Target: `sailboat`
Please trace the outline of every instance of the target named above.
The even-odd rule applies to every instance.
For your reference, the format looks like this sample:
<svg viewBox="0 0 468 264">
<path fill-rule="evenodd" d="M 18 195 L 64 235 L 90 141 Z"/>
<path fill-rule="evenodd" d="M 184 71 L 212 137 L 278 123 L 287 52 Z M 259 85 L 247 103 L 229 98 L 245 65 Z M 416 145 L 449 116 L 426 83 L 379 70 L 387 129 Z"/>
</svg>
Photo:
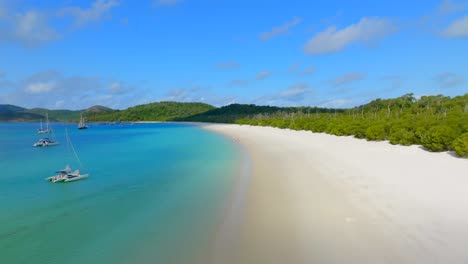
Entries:
<svg viewBox="0 0 468 264">
<path fill-rule="evenodd" d="M 85 123 L 85 118 L 84 120 L 82 113 L 80 116 L 80 121 L 78 125 L 78 129 L 86 129 L 88 128 L 86 124 Z"/>
<path fill-rule="evenodd" d="M 36 143 L 33 144 L 34 147 L 45 147 L 54 146 L 60 144 L 56 141 L 54 141 L 48 138 L 41 138 L 43 139 L 39 139 Z"/>
<path fill-rule="evenodd" d="M 36 131 L 40 134 L 46 134 L 50 133 L 49 126 L 48 112 L 47 114 L 46 112 L 46 128 L 43 128 L 42 119 L 40 121 L 40 128 Z"/>
<path fill-rule="evenodd" d="M 68 164 L 64 169 L 57 171 L 55 176 L 52 176 L 45 179 L 47 180 L 54 183 L 63 182 L 68 182 L 75 181 L 87 178 L 89 177 L 89 174 L 82 174 L 81 175 L 80 170 L 71 171 L 71 168 Z M 70 139 L 68 134 L 68 130 L 66 128 L 66 133 L 67 143 L 68 145 L 72 150 L 77 160 L 81 167 L 83 167 L 81 161 L 78 156 Z"/>
<path fill-rule="evenodd" d="M 34 147 L 45 147 L 54 146 L 59 144 L 58 142 L 53 140 L 48 137 L 47 137 L 39 139 L 36 143 L 33 144 Z M 42 120 L 41 123 L 41 127 L 42 128 L 38 129 L 38 133 L 43 134 L 52 134 L 53 137 L 53 131 L 50 127 L 49 122 L 48 115 L 46 112 L 46 127 L 44 130 L 42 127 Z"/>
</svg>

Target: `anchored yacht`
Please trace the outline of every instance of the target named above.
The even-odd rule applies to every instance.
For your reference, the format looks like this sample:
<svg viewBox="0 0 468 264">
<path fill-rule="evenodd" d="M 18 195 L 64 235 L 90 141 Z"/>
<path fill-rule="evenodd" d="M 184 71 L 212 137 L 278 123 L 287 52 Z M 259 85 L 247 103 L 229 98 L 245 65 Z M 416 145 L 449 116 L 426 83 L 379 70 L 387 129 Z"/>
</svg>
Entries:
<svg viewBox="0 0 468 264">
<path fill-rule="evenodd" d="M 43 128 L 42 119 L 40 121 L 40 128 L 36 131 L 40 134 L 49 134 L 51 132 L 49 128 L 49 124 L 48 113 L 46 113 L 46 126 L 47 127 Z"/>
<path fill-rule="evenodd" d="M 32 145 L 35 147 L 45 147 L 58 145 L 59 143 L 48 138 L 43 138 L 37 141 L 37 142 Z"/>
<path fill-rule="evenodd" d="M 46 180 L 47 180 L 54 183 L 61 182 L 68 182 L 80 180 L 84 179 L 89 177 L 89 174 L 81 174 L 79 169 L 72 172 L 71 168 L 68 164 L 65 168 L 56 172 L 56 175 L 46 178 Z M 68 134 L 68 130 L 66 128 L 66 135 L 67 143 L 69 147 L 73 152 L 77 160 L 81 167 L 82 168 L 84 167 L 83 166 L 80 160 L 70 139 Z"/>
<path fill-rule="evenodd" d="M 78 125 L 78 129 L 87 129 L 88 127 L 85 122 L 85 120 L 82 114 L 81 113 L 80 120 L 80 121 Z"/>
</svg>

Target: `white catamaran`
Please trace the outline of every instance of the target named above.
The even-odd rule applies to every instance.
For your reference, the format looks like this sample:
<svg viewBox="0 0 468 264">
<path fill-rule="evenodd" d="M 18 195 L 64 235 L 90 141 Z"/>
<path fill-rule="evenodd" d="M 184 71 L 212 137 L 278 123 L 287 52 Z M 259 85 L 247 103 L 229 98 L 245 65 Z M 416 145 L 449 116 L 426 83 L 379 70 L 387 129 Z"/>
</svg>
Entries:
<svg viewBox="0 0 468 264">
<path fill-rule="evenodd" d="M 41 138 L 43 139 L 39 139 L 36 143 L 33 144 L 34 147 L 45 147 L 54 146 L 60 144 L 56 141 L 54 141 L 48 138 Z"/>
<path fill-rule="evenodd" d="M 88 128 L 85 122 L 85 120 L 82 114 L 81 113 L 80 120 L 80 121 L 78 125 L 78 129 L 86 129 Z"/>
<path fill-rule="evenodd" d="M 89 174 L 81 174 L 79 170 L 76 170 L 72 172 L 71 168 L 68 164 L 65 168 L 56 172 L 56 175 L 46 178 L 46 180 L 47 180 L 54 183 L 63 182 L 68 182 L 75 181 L 87 178 L 89 177 Z M 81 167 L 83 167 L 83 166 L 78 156 L 70 139 L 68 134 L 68 130 L 66 130 L 66 133 L 67 143 L 73 152 L 77 160 Z"/>
<path fill-rule="evenodd" d="M 49 128 L 49 124 L 48 113 L 46 113 L 46 128 L 43 128 L 42 119 L 40 121 L 40 128 L 36 131 L 40 134 L 49 134 L 50 132 Z"/>
</svg>

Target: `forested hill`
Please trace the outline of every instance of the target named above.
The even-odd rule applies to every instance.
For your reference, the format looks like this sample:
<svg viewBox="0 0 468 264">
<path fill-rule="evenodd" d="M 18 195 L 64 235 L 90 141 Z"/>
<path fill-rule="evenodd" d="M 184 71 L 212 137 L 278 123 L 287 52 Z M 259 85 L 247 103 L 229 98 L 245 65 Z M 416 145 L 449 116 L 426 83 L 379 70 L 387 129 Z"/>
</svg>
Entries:
<svg viewBox="0 0 468 264">
<path fill-rule="evenodd" d="M 204 103 L 199 103 L 193 102 L 188 103 L 174 102 L 158 102 L 147 104 L 134 106 L 124 110 L 117 110 L 109 112 L 103 112 L 89 113 L 85 116 L 88 120 L 93 122 L 100 121 L 170 121 L 189 117 L 215 109 L 215 107 Z"/>
<path fill-rule="evenodd" d="M 24 121 L 38 120 L 42 118 L 43 118 L 43 116 L 33 113 L 25 112 L 27 109 L 17 106 L 6 104 L 1 104 L 0 107 L 0 121 L 15 121 L 19 122 Z"/>
<path fill-rule="evenodd" d="M 280 114 L 284 115 L 298 113 L 328 113 L 343 112 L 346 110 L 340 109 L 335 109 L 312 107 L 286 107 L 264 106 L 259 106 L 251 104 L 230 104 L 232 105 L 225 106 L 195 115 L 189 116 L 188 117 L 175 119 L 175 121 L 198 121 L 203 122 L 226 123 L 239 123 L 240 120 L 244 119 L 255 118 L 259 116 L 271 116 L 275 114 Z"/>
<path fill-rule="evenodd" d="M 29 122 L 34 121 L 45 120 L 47 112 L 50 121 L 60 121 L 65 122 L 78 120 L 81 114 L 85 115 L 89 113 L 93 113 L 115 111 L 111 109 L 103 106 L 94 106 L 87 109 L 79 110 L 51 110 L 43 108 L 37 108 L 27 109 L 22 107 L 11 105 L 6 104 L 2 104 L 0 107 L 0 122 Z"/>
</svg>

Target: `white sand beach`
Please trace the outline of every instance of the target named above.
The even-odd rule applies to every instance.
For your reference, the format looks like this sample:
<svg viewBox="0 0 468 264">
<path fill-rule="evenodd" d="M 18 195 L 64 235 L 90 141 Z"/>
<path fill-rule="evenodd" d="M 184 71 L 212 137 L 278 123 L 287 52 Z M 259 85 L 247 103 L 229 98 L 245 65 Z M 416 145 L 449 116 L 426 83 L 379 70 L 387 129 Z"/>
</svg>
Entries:
<svg viewBox="0 0 468 264">
<path fill-rule="evenodd" d="M 248 181 L 244 191 L 234 191 L 234 202 L 243 202 L 241 213 L 238 204 L 232 206 L 234 213 L 228 213 L 213 254 L 213 263 L 451 263 L 468 263 L 468 160 L 454 157 L 447 153 L 430 153 L 417 146 L 393 146 L 386 142 L 370 142 L 349 137 L 338 137 L 330 135 L 263 127 L 216 124 L 202 124 L 204 128 L 227 135 L 240 143 L 252 160 L 250 177 L 242 181 Z"/>
</svg>

